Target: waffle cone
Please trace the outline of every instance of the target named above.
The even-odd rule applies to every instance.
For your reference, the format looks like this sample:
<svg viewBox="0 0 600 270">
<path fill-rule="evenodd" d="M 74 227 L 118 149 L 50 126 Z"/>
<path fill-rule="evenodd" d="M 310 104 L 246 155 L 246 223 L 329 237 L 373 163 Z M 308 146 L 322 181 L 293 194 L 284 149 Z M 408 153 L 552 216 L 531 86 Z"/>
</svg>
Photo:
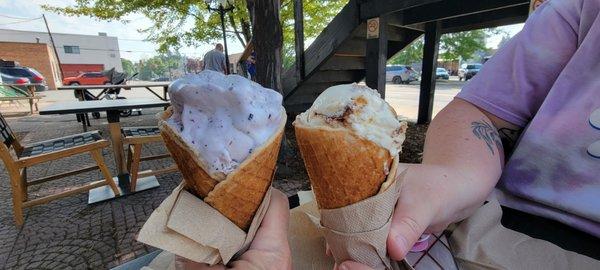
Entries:
<svg viewBox="0 0 600 270">
<path fill-rule="evenodd" d="M 280 126 L 275 135 L 270 138 L 264 145 L 256 149 L 235 171 L 220 179 L 218 175 L 208 175 L 206 166 L 194 149 L 188 147 L 184 140 L 165 122 L 172 114 L 171 107 L 166 111 L 159 114 L 159 127 L 164 141 L 167 148 L 183 176 L 185 189 L 202 199 L 246 232 L 249 227 L 256 211 L 262 202 L 267 191 L 271 185 L 273 175 L 275 171 L 276 163 L 280 145 L 284 130 L 286 119 L 286 114 L 282 110 L 282 118 Z"/>
<path fill-rule="evenodd" d="M 393 182 L 395 174 L 393 171 L 395 167 L 391 168 L 393 159 L 388 150 L 368 140 L 359 137 L 345 129 L 335 129 L 324 127 L 308 127 L 294 122 L 296 137 L 310 180 L 319 208 L 324 209 L 334 209 L 346 206 L 366 199 L 375 195 L 387 187 L 390 183 L 383 185 L 386 180 Z M 386 178 L 391 170 L 390 179 Z"/>
</svg>

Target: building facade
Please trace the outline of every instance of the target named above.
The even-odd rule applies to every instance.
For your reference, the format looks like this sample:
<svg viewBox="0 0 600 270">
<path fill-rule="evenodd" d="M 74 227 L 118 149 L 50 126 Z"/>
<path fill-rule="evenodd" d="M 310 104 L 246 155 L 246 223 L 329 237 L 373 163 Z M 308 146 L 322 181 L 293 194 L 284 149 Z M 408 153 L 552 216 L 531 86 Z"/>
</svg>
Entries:
<svg viewBox="0 0 600 270">
<path fill-rule="evenodd" d="M 20 65 L 33 68 L 43 75 L 48 85 L 49 89 L 54 89 L 61 85 L 60 69 L 54 53 L 51 47 L 44 43 L 3 42 L 0 42 L 0 59 L 11 60 L 17 61 Z"/>
<path fill-rule="evenodd" d="M 75 76 L 82 72 L 95 71 L 101 71 L 107 69 L 114 68 L 118 71 L 123 71 L 120 57 L 118 39 L 117 37 L 107 36 L 105 32 L 97 35 L 85 35 L 56 33 L 52 33 L 62 71 L 64 77 Z M 34 43 L 44 43 L 52 46 L 48 32 L 41 32 L 0 29 L 0 41 L 7 42 Z M 9 60 L 15 60 L 22 63 L 26 62 L 18 59 L 6 59 Z"/>
</svg>

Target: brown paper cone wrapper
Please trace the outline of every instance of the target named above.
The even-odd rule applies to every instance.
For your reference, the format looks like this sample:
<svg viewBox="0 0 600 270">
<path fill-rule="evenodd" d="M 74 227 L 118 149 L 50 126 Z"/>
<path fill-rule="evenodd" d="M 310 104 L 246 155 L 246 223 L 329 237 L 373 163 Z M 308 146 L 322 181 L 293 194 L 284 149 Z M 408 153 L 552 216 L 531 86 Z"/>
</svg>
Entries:
<svg viewBox="0 0 600 270">
<path fill-rule="evenodd" d="M 355 135 L 348 130 L 306 127 L 294 122 L 295 132 L 297 141 L 320 209 L 335 209 L 361 201 L 377 194 L 385 181 L 393 159 L 388 150 L 379 146 L 372 142 Z"/>
<path fill-rule="evenodd" d="M 387 256 L 386 243 L 394 207 L 397 201 L 400 187 L 399 181 L 395 181 L 398 157 L 392 157 L 387 149 L 381 147 L 370 141 L 359 137 L 348 130 L 342 129 L 320 128 L 308 127 L 296 122 L 295 127 L 296 138 L 320 209 L 321 217 L 316 222 L 321 229 L 337 263 L 349 260 L 360 262 L 376 269 L 395 269 L 397 265 L 391 262 Z"/>
<path fill-rule="evenodd" d="M 165 122 L 172 114 L 172 109 L 170 108 L 159 115 L 159 127 L 166 146 L 182 174 L 185 182 L 185 189 L 202 199 L 226 217 L 243 230 L 247 231 L 258 208 L 271 184 L 276 165 L 277 158 L 286 120 L 286 115 L 282 110 L 282 119 L 278 131 L 264 145 L 258 148 L 233 172 L 227 175 L 224 180 L 218 181 L 215 176 L 208 175 L 205 165 L 193 149 L 188 146 L 178 133 Z"/>
</svg>

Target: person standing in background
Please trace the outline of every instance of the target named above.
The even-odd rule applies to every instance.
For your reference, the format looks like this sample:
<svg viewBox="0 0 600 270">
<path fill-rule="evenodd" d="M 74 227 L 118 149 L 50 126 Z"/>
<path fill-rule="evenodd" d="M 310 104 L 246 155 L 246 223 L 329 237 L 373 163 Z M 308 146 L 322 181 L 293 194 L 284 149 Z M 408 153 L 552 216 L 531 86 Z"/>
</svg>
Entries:
<svg viewBox="0 0 600 270">
<path fill-rule="evenodd" d="M 255 62 L 256 53 L 254 52 L 253 51 L 249 57 L 248 56 L 247 62 L 247 66 L 248 74 L 250 75 L 250 79 L 253 81 L 256 81 L 256 60 Z"/>
<path fill-rule="evenodd" d="M 210 51 L 205 54 L 203 59 L 204 65 L 204 70 L 211 70 L 219 72 L 226 74 L 226 61 L 225 56 L 223 52 L 223 44 L 218 43 L 213 50 Z"/>
</svg>

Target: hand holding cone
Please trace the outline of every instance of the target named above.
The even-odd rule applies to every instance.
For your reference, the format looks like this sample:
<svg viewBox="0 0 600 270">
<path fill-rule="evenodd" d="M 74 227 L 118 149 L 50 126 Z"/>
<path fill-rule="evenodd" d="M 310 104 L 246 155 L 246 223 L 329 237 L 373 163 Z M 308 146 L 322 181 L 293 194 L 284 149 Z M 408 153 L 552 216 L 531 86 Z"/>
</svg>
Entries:
<svg viewBox="0 0 600 270">
<path fill-rule="evenodd" d="M 159 127 L 166 146 L 182 174 L 185 182 L 185 188 L 192 193 L 202 199 L 225 216 L 244 231 L 248 229 L 256 211 L 260 205 L 267 191 L 271 184 L 276 165 L 277 158 L 286 120 L 285 114 L 283 111 L 279 129 L 265 144 L 255 150 L 235 171 L 227 175 L 226 179 L 219 182 L 210 176 L 206 169 L 207 165 L 203 163 L 193 149 L 188 146 L 178 133 L 171 128 L 165 121 L 171 116 L 173 110 L 169 109 L 159 115 Z"/>
</svg>

